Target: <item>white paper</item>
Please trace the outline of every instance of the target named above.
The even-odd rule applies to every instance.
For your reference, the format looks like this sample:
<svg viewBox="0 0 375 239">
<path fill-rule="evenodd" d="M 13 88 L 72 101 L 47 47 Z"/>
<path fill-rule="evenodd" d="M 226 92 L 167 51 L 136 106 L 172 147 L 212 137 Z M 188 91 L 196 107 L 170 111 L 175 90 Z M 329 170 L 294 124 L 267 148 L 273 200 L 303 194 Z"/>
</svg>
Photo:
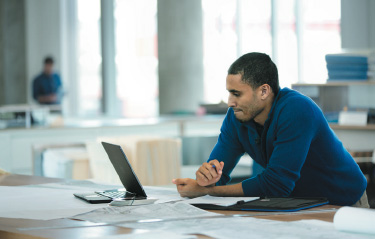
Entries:
<svg viewBox="0 0 375 239">
<path fill-rule="evenodd" d="M 197 238 L 196 236 L 192 235 L 184 235 L 179 233 L 166 231 L 150 231 L 148 232 L 127 234 L 116 235 L 106 236 L 104 237 L 102 236 L 99 238 L 104 239 L 164 239 L 168 238 L 179 239 L 193 239 Z"/>
<path fill-rule="evenodd" d="M 186 198 L 181 197 L 177 190 L 175 186 L 172 188 L 166 187 L 146 186 L 145 185 L 144 189 L 148 197 L 155 198 L 159 199 L 154 203 L 157 204 L 162 203 L 179 201 L 186 200 Z"/>
<path fill-rule="evenodd" d="M 33 219 L 46 220 L 69 217 L 78 214 L 87 212 L 107 206 L 107 204 L 90 204 L 74 197 L 73 193 L 77 192 L 77 190 L 64 189 L 66 190 L 39 187 L 21 186 L 10 187 L 6 186 L 0 186 L 0 195 L 7 195 L 0 197 L 0 217 L 11 218 L 18 218 Z"/>
<path fill-rule="evenodd" d="M 176 232 L 184 234 L 200 234 L 209 236 L 214 238 L 221 239 L 233 238 L 240 239 L 256 238 L 259 239 L 272 239 L 276 238 L 280 239 L 310 239 L 314 238 L 335 239 L 339 238 L 352 239 L 361 239 L 374 238 L 374 237 L 367 235 L 342 232 L 335 230 L 332 223 L 318 222 L 315 220 L 311 222 L 305 221 L 286 222 L 262 219 L 258 219 L 251 217 L 226 217 L 220 218 L 216 217 L 214 218 L 200 218 L 170 221 L 147 223 L 126 223 L 119 225 L 123 227 L 146 230 L 155 230 Z"/>
<path fill-rule="evenodd" d="M 223 206 L 228 206 L 236 204 L 239 201 L 246 201 L 244 202 L 252 201 L 260 198 L 258 197 L 218 197 L 207 195 L 204 196 L 195 198 L 184 201 L 185 202 L 191 204 L 211 204 Z"/>
<path fill-rule="evenodd" d="M 130 221 L 137 221 L 142 220 L 142 222 L 149 222 L 158 221 L 166 219 L 176 219 L 187 218 L 208 217 L 220 215 L 221 214 L 214 213 L 199 209 L 186 203 L 180 202 L 175 203 L 153 204 L 148 205 L 136 206 L 112 207 L 107 207 L 103 208 L 79 215 L 72 217 L 74 219 L 84 220 L 93 222 L 110 223 L 114 223 Z"/>
<path fill-rule="evenodd" d="M 332 222 L 330 222 L 314 219 L 306 219 L 304 220 L 300 220 L 297 222 L 302 223 L 303 223 L 307 225 L 314 226 L 325 227 L 329 227 L 330 229 L 334 228 L 334 226 Z"/>
<path fill-rule="evenodd" d="M 367 125 L 368 112 L 354 111 L 341 111 L 339 114 L 338 124 L 341 125 L 350 125 L 363 126 Z"/>
<path fill-rule="evenodd" d="M 125 188 L 121 185 L 106 184 L 96 183 L 91 181 L 85 180 L 69 180 L 65 182 L 55 183 L 42 184 L 32 185 L 27 185 L 24 187 L 32 187 L 45 188 L 60 189 L 75 190 L 76 192 L 80 192 L 80 190 L 85 191 L 92 191 L 90 192 L 98 191 L 114 189 L 121 189 Z"/>
<path fill-rule="evenodd" d="M 337 230 L 343 231 L 372 234 L 375 235 L 375 209 L 370 209 L 350 207 L 341 207 L 336 213 L 334 217 L 334 225 Z"/>
</svg>

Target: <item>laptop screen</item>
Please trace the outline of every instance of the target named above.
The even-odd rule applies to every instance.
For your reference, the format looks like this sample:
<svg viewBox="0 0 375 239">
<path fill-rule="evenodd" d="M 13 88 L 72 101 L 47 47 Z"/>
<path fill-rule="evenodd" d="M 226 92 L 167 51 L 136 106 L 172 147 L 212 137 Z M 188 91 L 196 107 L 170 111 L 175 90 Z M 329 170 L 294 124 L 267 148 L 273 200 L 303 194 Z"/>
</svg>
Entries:
<svg viewBox="0 0 375 239">
<path fill-rule="evenodd" d="M 147 196 L 141 184 L 131 166 L 125 154 L 122 149 L 119 145 L 110 144 L 105 142 L 101 142 L 104 148 L 107 153 L 109 158 L 115 169 L 123 185 L 128 192 L 133 193 L 138 197 L 147 197 Z"/>
</svg>

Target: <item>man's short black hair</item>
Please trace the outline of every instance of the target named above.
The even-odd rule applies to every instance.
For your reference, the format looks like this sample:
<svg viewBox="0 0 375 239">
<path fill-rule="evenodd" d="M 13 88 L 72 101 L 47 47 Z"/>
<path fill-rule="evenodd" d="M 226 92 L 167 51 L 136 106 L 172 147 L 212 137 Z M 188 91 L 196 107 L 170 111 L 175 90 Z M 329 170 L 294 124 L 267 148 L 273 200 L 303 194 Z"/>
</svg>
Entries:
<svg viewBox="0 0 375 239">
<path fill-rule="evenodd" d="M 54 63 L 54 59 L 50 56 L 46 57 L 44 60 L 44 64 L 53 64 Z"/>
<path fill-rule="evenodd" d="M 239 58 L 232 64 L 228 70 L 228 74 L 234 75 L 241 74 L 243 82 L 249 84 L 253 89 L 257 89 L 260 86 L 264 84 L 269 84 L 271 88 L 275 95 L 277 95 L 279 88 L 278 71 L 276 66 L 268 55 L 263 53 L 252 52 L 244 55 Z"/>
</svg>

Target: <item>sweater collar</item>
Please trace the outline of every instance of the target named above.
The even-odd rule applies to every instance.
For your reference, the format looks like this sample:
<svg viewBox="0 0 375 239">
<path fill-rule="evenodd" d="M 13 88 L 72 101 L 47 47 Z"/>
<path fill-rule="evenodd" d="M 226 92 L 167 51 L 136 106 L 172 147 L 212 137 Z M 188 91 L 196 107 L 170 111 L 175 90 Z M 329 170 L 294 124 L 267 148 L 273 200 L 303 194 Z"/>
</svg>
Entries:
<svg viewBox="0 0 375 239">
<path fill-rule="evenodd" d="M 266 125 L 268 125 L 270 120 L 271 120 L 275 109 L 277 104 L 279 101 L 281 97 L 281 96 L 285 94 L 285 91 L 290 90 L 287 88 L 282 88 L 284 89 L 279 89 L 278 93 L 275 98 L 274 100 L 270 111 L 264 125 L 266 128 Z"/>
</svg>

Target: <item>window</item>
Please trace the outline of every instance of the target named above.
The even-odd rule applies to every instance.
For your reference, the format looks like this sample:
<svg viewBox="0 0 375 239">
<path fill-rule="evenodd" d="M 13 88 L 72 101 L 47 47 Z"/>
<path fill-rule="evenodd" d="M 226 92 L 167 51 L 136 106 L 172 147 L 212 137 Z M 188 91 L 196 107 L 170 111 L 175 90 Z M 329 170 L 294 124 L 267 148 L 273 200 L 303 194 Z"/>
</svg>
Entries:
<svg viewBox="0 0 375 239">
<path fill-rule="evenodd" d="M 241 55 L 251 51 L 264 52 L 271 55 L 272 51 L 272 39 L 270 29 L 271 10 L 269 1 L 249 0 L 244 1 L 240 0 L 223 0 L 219 1 L 215 0 L 202 0 L 204 41 L 204 71 L 205 101 L 210 102 L 227 101 L 227 94 L 225 86 L 225 81 L 228 68 L 233 61 Z"/>
<path fill-rule="evenodd" d="M 203 18 L 203 30 L 204 68 L 204 94 L 206 102 L 213 102 L 217 103 L 221 100 L 226 100 L 225 96 L 226 94 L 225 82 L 227 71 L 229 66 L 237 57 L 237 37 L 235 21 L 236 11 L 236 0 L 202 0 Z"/>
<path fill-rule="evenodd" d="M 120 101 L 120 106 L 123 116 L 128 117 L 150 117 L 158 115 L 158 69 L 157 46 L 157 4 L 156 0 L 117 0 L 115 3 L 115 31 L 116 53 L 115 59 L 117 70 L 117 77 L 116 81 L 117 87 L 117 96 Z"/>
<path fill-rule="evenodd" d="M 277 0 L 275 12 L 276 16 L 275 15 L 276 20 L 274 25 L 275 29 L 274 42 L 275 40 L 275 49 L 272 50 L 275 54 L 275 59 L 274 60 L 278 68 L 279 74 L 279 79 L 280 87 L 290 87 L 291 84 L 298 81 L 298 45 L 296 31 L 296 27 L 295 0 Z"/>
<path fill-rule="evenodd" d="M 116 79 L 105 79 L 110 81 L 114 81 L 117 91 L 113 96 L 119 104 L 119 110 L 118 115 L 129 117 L 148 117 L 158 115 L 158 78 L 157 39 L 157 22 L 156 15 L 157 7 L 156 0 L 149 1 L 145 0 L 115 0 L 113 14 L 115 21 L 115 51 Z M 102 114 L 102 74 L 101 40 L 105 36 L 101 36 L 101 17 L 100 0 L 77 0 L 78 26 L 78 89 L 78 107 L 80 116 L 96 116 Z"/>
<path fill-rule="evenodd" d="M 217 103 L 221 100 L 226 101 L 225 84 L 226 72 L 231 63 L 242 54 L 255 51 L 269 54 L 278 67 L 281 87 L 290 87 L 292 83 L 302 82 L 315 83 L 321 83 L 326 81 L 327 77 L 325 62 L 325 54 L 339 51 L 341 46 L 340 27 L 340 0 L 317 1 L 297 0 L 275 0 L 271 1 L 251 0 L 228 0 L 224 1 L 202 0 L 203 17 L 204 25 L 203 31 L 204 43 L 204 68 L 205 100 L 210 103 Z"/>
<path fill-rule="evenodd" d="M 292 83 L 302 82 L 313 83 L 321 83 L 326 81 L 327 75 L 324 54 L 340 51 L 340 0 L 317 1 L 297 0 L 202 0 L 203 21 L 204 73 L 204 95 L 206 103 L 217 103 L 222 100 L 226 101 L 225 80 L 228 68 L 232 62 L 244 53 L 255 51 L 268 53 L 278 66 L 281 87 L 290 87 Z M 109 79 L 115 81 L 117 91 L 115 96 L 120 104 L 120 115 L 127 117 L 150 117 L 158 115 L 158 66 L 157 43 L 157 0 L 115 0 L 114 14 L 115 24 L 115 49 L 116 79 Z M 94 116 L 100 114 L 101 110 L 102 95 L 100 35 L 100 0 L 77 0 L 78 8 L 78 79 L 79 83 L 78 100 L 80 114 L 86 116 Z"/>
<path fill-rule="evenodd" d="M 101 113 L 102 86 L 101 75 L 101 63 L 100 30 L 100 0 L 77 0 L 78 26 L 78 82 L 78 103 L 77 101 L 80 116 L 95 116 Z"/>
<path fill-rule="evenodd" d="M 301 81 L 309 83 L 325 83 L 328 77 L 326 68 L 325 55 L 328 53 L 338 53 L 341 49 L 340 23 L 341 15 L 341 4 L 340 0 L 318 0 L 310 1 L 304 0 L 302 7 L 302 19 L 303 24 L 302 41 L 302 50 L 304 57 L 301 66 L 302 77 Z"/>
<path fill-rule="evenodd" d="M 272 55 L 272 47 L 271 24 L 271 1 L 249 0 L 238 1 L 238 21 L 237 25 L 238 25 L 240 55 L 250 52 L 263 52 L 267 54 Z"/>
</svg>

